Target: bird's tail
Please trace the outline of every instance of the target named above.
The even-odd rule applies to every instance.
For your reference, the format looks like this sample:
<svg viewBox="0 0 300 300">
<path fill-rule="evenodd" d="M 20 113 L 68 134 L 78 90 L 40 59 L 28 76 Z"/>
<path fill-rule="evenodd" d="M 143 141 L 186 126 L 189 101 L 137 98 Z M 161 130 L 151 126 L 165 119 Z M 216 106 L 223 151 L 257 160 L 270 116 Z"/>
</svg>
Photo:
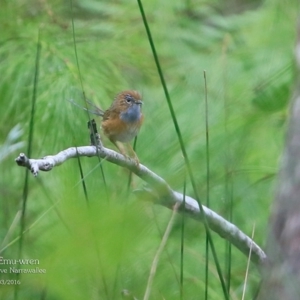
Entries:
<svg viewBox="0 0 300 300">
<path fill-rule="evenodd" d="M 74 105 L 92 114 L 93 114 L 103 117 L 104 113 L 104 111 L 103 110 L 99 108 L 94 104 L 90 101 L 86 99 L 85 100 L 87 104 L 86 108 L 80 105 L 72 99 L 68 99 L 68 101 L 72 103 Z M 88 107 L 88 105 L 92 107 L 94 110 L 89 109 Z"/>
</svg>

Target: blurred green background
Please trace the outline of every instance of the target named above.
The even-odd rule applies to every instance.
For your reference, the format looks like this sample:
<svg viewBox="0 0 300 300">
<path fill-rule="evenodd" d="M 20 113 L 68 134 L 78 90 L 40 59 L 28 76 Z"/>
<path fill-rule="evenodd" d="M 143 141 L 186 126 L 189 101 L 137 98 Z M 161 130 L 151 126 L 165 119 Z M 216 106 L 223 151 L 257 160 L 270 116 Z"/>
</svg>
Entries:
<svg viewBox="0 0 300 300">
<path fill-rule="evenodd" d="M 255 223 L 255 240 L 260 246 L 264 245 L 270 207 L 273 198 L 287 121 L 288 103 L 291 99 L 296 71 L 293 54 L 299 5 L 298 0 L 234 0 L 226 1 L 176 0 L 168 1 L 148 0 L 143 3 L 171 97 L 203 203 L 206 198 L 205 110 L 204 69 L 207 77 L 210 153 L 210 207 L 227 219 L 232 208 L 234 223 L 250 236 Z M 27 150 L 30 124 L 38 33 L 41 45 L 31 154 L 33 158 L 54 154 L 68 147 L 89 144 L 86 113 L 68 103 L 68 98 L 82 104 L 82 86 L 88 99 L 104 109 L 108 108 L 114 96 L 123 89 L 136 89 L 143 94 L 145 122 L 138 137 L 137 150 L 140 162 L 162 177 L 177 191 L 183 191 L 184 164 L 177 137 L 153 58 L 138 6 L 136 1 L 118 1 L 0 0 L 0 101 L 1 105 L 0 150 L 0 231 L 1 257 L 18 259 L 20 220 L 26 169 L 17 167 L 13 159 Z M 127 191 L 128 172 L 107 162 L 102 163 L 106 182 L 105 186 L 97 158 L 81 158 L 88 196 L 88 204 L 84 195 L 77 160 L 71 160 L 47 173 L 40 173 L 38 177 L 29 176 L 27 205 L 25 215 L 25 232 L 22 244 L 22 258 L 40 259 L 40 269 L 46 269 L 46 274 L 22 274 L 17 299 L 121 299 L 121 290 L 126 289 L 139 299 L 143 298 L 152 262 L 171 214 L 167 209 L 136 197 Z M 202 299 L 204 292 L 205 247 L 205 232 L 202 224 L 192 220 L 185 220 L 185 241 L 183 299 Z M 178 216 L 158 266 L 150 299 L 179 299 L 181 217 Z M 230 279 L 231 285 L 230 295 L 232 299 L 241 299 L 247 261 L 246 257 L 233 248 Z M 214 263 L 209 265 L 209 299 L 224 299 Z M 260 279 L 256 266 L 251 265 L 246 299 L 252 299 Z M 212 234 L 223 271 L 229 261 L 224 240 Z M 17 285 L 0 285 L 0 299 L 14 299 Z M 134 176 L 130 191 L 143 186 L 143 182 Z M 14 274 L 0 274 L 0 279 L 16 279 Z M 187 195 L 194 196 L 191 186 L 187 181 Z M 104 145 L 114 149 L 113 145 L 104 137 Z M 76 61 L 74 39 L 78 56 Z"/>
</svg>

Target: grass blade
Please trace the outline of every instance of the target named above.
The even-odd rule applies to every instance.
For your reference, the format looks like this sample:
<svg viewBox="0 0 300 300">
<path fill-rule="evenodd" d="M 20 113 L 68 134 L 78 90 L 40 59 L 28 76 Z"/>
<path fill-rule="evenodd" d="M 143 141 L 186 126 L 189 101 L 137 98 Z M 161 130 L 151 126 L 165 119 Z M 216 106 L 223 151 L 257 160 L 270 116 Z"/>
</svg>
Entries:
<svg viewBox="0 0 300 300">
<path fill-rule="evenodd" d="M 79 63 L 77 47 L 75 29 L 74 17 L 73 12 L 73 0 L 70 0 L 72 29 L 73 42 L 75 55 L 75 58 L 78 71 L 79 77 L 82 93 L 83 101 L 84 101 L 85 109 L 87 113 L 89 122 L 90 124 L 91 120 L 90 114 L 87 104 L 88 106 L 88 101 L 85 94 L 83 83 L 80 66 Z M 81 165 L 79 156 L 78 159 L 78 163 L 84 191 L 86 199 L 87 199 L 87 192 Z M 102 164 L 100 164 L 100 168 L 102 180 L 105 188 L 106 194 L 107 196 L 107 188 L 105 176 Z M 95 141 L 96 139 L 96 133 L 92 127 L 91 129 L 93 133 L 94 139 Z M 99 162 L 101 162 L 101 159 L 99 155 L 98 158 Z"/>
<path fill-rule="evenodd" d="M 249 272 L 249 268 L 251 259 L 252 247 L 252 243 L 249 251 L 249 254 L 247 264 L 245 278 L 245 282 L 243 287 L 242 300 L 246 299 L 245 298 L 246 289 L 248 277 Z M 251 239 L 253 240 L 255 231 L 255 223 L 254 223 L 252 231 Z"/>
<path fill-rule="evenodd" d="M 183 300 L 183 279 L 184 261 L 184 233 L 185 217 L 185 213 L 184 209 L 182 213 L 181 226 L 181 247 L 180 266 L 180 300 Z M 183 200 L 182 207 L 185 208 L 185 204 L 186 186 L 186 179 L 184 180 L 183 195 Z"/>
<path fill-rule="evenodd" d="M 205 96 L 205 121 L 206 143 L 206 194 L 206 205 L 209 209 L 210 205 L 210 166 L 209 147 L 209 131 L 208 114 L 208 110 L 207 89 L 207 82 L 206 71 L 204 71 Z M 205 256 L 205 300 L 209 299 L 208 298 L 208 294 L 209 272 L 209 243 L 208 236 L 206 233 Z"/>
<path fill-rule="evenodd" d="M 159 75 L 164 91 L 168 105 L 175 128 L 185 163 L 191 182 L 196 199 L 199 205 L 200 212 L 204 221 L 204 224 L 207 235 L 208 240 L 216 266 L 225 299 L 229 299 L 228 291 L 227 291 L 225 283 L 215 249 L 210 231 L 200 199 L 197 189 L 195 180 L 192 171 L 185 147 L 180 129 L 175 113 L 169 94 L 163 74 L 155 47 L 150 30 L 142 4 L 141 0 L 137 0 L 142 17 L 143 21 L 147 34 L 150 45 L 154 58 Z"/>
<path fill-rule="evenodd" d="M 34 129 L 35 107 L 36 106 L 37 90 L 38 81 L 39 73 L 39 67 L 41 47 L 40 40 L 40 30 L 38 30 L 37 46 L 36 55 L 34 75 L 33 89 L 31 105 L 30 122 L 29 126 L 28 143 L 27 153 L 28 157 L 31 157 L 32 149 L 32 145 Z M 29 179 L 30 171 L 28 168 L 25 172 L 25 177 L 22 198 L 22 205 L 20 223 L 20 236 L 18 254 L 19 259 L 22 257 L 23 239 L 23 234 L 25 226 L 25 219 L 26 207 L 28 196 Z M 14 299 L 17 300 L 18 298 L 19 285 L 15 285 L 14 294 Z M 16 279 L 19 280 L 21 275 L 17 272 Z"/>
<path fill-rule="evenodd" d="M 163 250 L 164 249 L 170 234 L 175 218 L 179 204 L 178 203 L 174 206 L 172 214 L 164 234 L 161 242 L 152 262 L 150 273 L 148 280 L 146 289 L 145 294 L 143 300 L 148 300 L 150 296 L 152 286 L 158 263 Z"/>
</svg>

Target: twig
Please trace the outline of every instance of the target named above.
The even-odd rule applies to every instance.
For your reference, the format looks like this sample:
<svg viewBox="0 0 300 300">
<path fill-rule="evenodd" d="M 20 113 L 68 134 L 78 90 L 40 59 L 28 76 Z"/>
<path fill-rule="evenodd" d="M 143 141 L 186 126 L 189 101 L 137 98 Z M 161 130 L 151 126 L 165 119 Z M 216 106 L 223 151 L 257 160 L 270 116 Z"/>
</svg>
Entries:
<svg viewBox="0 0 300 300">
<path fill-rule="evenodd" d="M 246 299 L 245 298 L 245 295 L 246 291 L 247 283 L 249 271 L 250 261 L 251 259 L 252 245 L 251 245 L 248 258 L 245 277 L 245 282 L 243 288 L 242 300 Z M 251 238 L 253 239 L 255 230 L 255 222 L 253 226 Z"/>
<path fill-rule="evenodd" d="M 143 300 L 148 300 L 150 295 L 152 285 L 153 281 L 156 271 L 159 259 L 164 248 L 166 244 L 172 228 L 174 221 L 175 216 L 179 206 L 179 203 L 176 203 L 173 209 L 173 212 L 166 229 L 161 242 L 157 251 L 155 255 L 152 263 L 150 272 L 144 297 Z"/>
</svg>

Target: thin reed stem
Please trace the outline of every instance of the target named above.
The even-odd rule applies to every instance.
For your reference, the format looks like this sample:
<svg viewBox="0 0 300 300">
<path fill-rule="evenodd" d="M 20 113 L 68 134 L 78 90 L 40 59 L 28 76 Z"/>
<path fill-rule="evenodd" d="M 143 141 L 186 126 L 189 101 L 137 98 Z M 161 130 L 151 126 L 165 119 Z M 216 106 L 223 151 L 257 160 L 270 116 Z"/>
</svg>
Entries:
<svg viewBox="0 0 300 300">
<path fill-rule="evenodd" d="M 150 296 L 151 290 L 153 283 L 154 278 L 159 260 L 160 257 L 169 237 L 174 221 L 179 205 L 179 203 L 176 203 L 173 209 L 172 215 L 170 219 L 163 237 L 158 249 L 155 255 L 152 263 L 150 272 L 144 297 L 143 300 L 148 300 Z"/>
<path fill-rule="evenodd" d="M 38 30 L 37 43 L 36 56 L 34 74 L 33 90 L 32 95 L 31 108 L 30 119 L 28 139 L 28 145 L 27 152 L 31 154 L 32 150 L 33 137 L 34 131 L 34 125 L 35 113 L 37 94 L 37 90 L 39 75 L 39 68 L 41 48 L 40 37 L 40 29 Z M 28 198 L 29 178 L 30 171 L 27 169 L 25 172 L 25 177 L 23 189 L 22 200 L 22 205 L 20 223 L 20 236 L 18 254 L 19 259 L 22 257 L 23 239 L 23 234 L 25 227 L 25 221 L 26 207 Z M 14 299 L 17 300 L 18 298 L 19 285 L 15 285 L 14 292 Z M 21 275 L 17 272 L 16 280 L 20 280 Z"/>
<path fill-rule="evenodd" d="M 165 95 L 171 115 L 172 119 L 177 135 L 188 173 L 192 185 L 196 200 L 198 203 L 201 215 L 203 219 L 203 223 L 207 234 L 208 241 L 210 245 L 215 263 L 217 271 L 221 284 L 223 292 L 225 299 L 229 299 L 228 291 L 227 291 L 221 268 L 220 264 L 218 260 L 216 250 L 213 241 L 206 218 L 204 210 L 201 203 L 197 188 L 196 182 L 193 175 L 191 165 L 187 154 L 178 122 L 175 113 L 169 94 L 167 87 L 160 64 L 154 43 L 152 37 L 150 29 L 148 24 L 141 0 L 137 0 L 141 14 L 150 45 L 158 72 Z"/>
</svg>

